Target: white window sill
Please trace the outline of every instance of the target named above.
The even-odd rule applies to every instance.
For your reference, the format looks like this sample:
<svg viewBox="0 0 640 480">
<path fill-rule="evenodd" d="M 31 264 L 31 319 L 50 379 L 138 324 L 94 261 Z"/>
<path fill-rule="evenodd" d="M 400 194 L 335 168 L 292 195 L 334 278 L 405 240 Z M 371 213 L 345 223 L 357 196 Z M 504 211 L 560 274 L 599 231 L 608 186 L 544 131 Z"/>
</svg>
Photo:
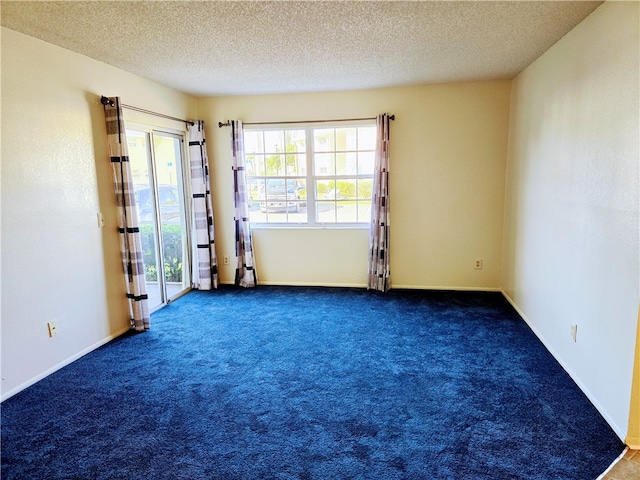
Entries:
<svg viewBox="0 0 640 480">
<path fill-rule="evenodd" d="M 292 223 L 251 223 L 251 229 L 254 230 L 280 229 L 285 230 L 358 230 L 369 230 L 369 223 L 361 224 L 362 223 L 354 224 L 314 224 Z"/>
</svg>

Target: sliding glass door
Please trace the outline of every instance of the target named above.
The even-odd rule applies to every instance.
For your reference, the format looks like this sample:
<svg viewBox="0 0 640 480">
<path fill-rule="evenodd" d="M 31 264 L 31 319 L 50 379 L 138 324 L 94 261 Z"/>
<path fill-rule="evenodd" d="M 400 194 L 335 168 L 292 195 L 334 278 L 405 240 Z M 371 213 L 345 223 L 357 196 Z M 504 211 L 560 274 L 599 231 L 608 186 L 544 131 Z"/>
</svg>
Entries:
<svg viewBox="0 0 640 480">
<path fill-rule="evenodd" d="M 155 310 L 189 290 L 191 284 L 190 273 L 190 248 L 185 197 L 185 185 L 183 174 L 184 142 L 181 134 L 141 129 L 127 129 L 127 138 L 137 206 L 145 268 L 145 276 L 150 309 Z"/>
</svg>

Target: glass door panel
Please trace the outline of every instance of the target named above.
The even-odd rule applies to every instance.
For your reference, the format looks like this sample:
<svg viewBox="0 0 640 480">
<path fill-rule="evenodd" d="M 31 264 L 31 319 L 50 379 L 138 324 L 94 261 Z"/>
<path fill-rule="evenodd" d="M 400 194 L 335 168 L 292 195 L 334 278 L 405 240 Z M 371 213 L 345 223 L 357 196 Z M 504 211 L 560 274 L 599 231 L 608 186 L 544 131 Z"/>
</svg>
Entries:
<svg viewBox="0 0 640 480">
<path fill-rule="evenodd" d="M 190 287 L 189 266 L 189 254 L 184 196 L 184 187 L 182 171 L 182 142 L 179 136 L 166 133 L 153 132 L 153 141 L 158 198 L 159 217 L 162 235 L 164 273 L 167 299 L 170 300 Z"/>
<path fill-rule="evenodd" d="M 169 133 L 127 129 L 127 140 L 139 220 L 149 307 L 152 312 L 172 300 L 190 288 L 190 250 L 186 219 L 185 197 L 182 166 L 183 153 L 181 136 Z"/>
<path fill-rule="evenodd" d="M 161 264 L 158 260 L 159 249 L 156 216 L 156 201 L 154 175 L 153 175 L 149 134 L 145 132 L 127 130 L 127 140 L 131 170 L 133 179 L 136 203 L 138 214 L 146 283 L 149 300 L 149 309 L 153 310 L 165 303 L 164 290 L 162 283 L 163 279 L 158 276 L 158 265 Z"/>
</svg>

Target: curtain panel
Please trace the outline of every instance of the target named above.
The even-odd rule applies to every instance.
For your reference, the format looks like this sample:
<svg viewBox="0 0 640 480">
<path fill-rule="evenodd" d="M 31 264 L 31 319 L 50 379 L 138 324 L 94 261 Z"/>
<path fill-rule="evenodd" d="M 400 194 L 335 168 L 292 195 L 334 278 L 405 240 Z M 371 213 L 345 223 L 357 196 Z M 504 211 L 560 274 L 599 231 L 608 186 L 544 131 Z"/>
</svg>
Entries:
<svg viewBox="0 0 640 480">
<path fill-rule="evenodd" d="M 257 286 L 257 276 L 255 268 L 251 230 L 250 225 L 244 153 L 243 127 L 241 121 L 231 121 L 232 151 L 232 166 L 234 181 L 234 210 L 236 257 L 237 262 L 235 280 L 236 285 L 248 288 Z"/>
<path fill-rule="evenodd" d="M 214 219 L 211 196 L 208 161 L 205 138 L 203 121 L 196 121 L 193 126 L 188 124 L 190 169 L 192 198 L 192 233 L 194 256 L 192 276 L 192 286 L 200 290 L 210 290 L 218 287 L 218 269 L 215 248 Z"/>
<path fill-rule="evenodd" d="M 105 106 L 105 114 L 108 144 L 110 160 L 112 166 L 116 199 L 121 257 L 124 273 L 126 292 L 129 303 L 131 319 L 131 326 L 137 331 L 149 330 L 150 324 L 141 241 L 139 229 L 138 214 L 135 203 L 134 188 L 129 160 L 127 143 L 120 99 L 119 97 L 110 97 L 111 103 Z"/>
<path fill-rule="evenodd" d="M 377 131 L 376 136 L 375 161 L 372 198 L 371 220 L 369 240 L 368 289 L 385 292 L 391 288 L 391 276 L 389 264 L 389 239 L 390 235 L 389 196 L 389 123 L 390 119 L 388 114 L 379 114 L 376 120 Z"/>
</svg>

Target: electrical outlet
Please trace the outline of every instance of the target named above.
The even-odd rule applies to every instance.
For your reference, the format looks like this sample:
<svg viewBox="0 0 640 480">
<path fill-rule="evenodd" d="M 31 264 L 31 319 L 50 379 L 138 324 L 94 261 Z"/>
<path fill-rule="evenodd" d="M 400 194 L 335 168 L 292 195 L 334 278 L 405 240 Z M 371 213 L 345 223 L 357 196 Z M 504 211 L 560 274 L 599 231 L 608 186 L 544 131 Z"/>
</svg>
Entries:
<svg viewBox="0 0 640 480">
<path fill-rule="evenodd" d="M 479 270 L 483 268 L 483 259 L 481 258 L 476 258 L 474 262 L 474 268 L 478 270 Z"/>
<path fill-rule="evenodd" d="M 97 216 L 97 220 L 98 228 L 103 228 L 104 226 L 104 217 L 102 213 L 98 211 Z"/>
<path fill-rule="evenodd" d="M 571 327 L 571 337 L 573 341 L 573 342 L 577 342 L 577 328 L 578 328 L 577 324 L 572 324 Z"/>
<path fill-rule="evenodd" d="M 52 321 L 47 323 L 49 335 L 51 337 L 55 336 L 57 333 L 57 323 L 56 321 Z"/>
<path fill-rule="evenodd" d="M 225 265 L 229 265 L 229 256 L 224 256 L 223 259 L 223 264 Z"/>
</svg>

